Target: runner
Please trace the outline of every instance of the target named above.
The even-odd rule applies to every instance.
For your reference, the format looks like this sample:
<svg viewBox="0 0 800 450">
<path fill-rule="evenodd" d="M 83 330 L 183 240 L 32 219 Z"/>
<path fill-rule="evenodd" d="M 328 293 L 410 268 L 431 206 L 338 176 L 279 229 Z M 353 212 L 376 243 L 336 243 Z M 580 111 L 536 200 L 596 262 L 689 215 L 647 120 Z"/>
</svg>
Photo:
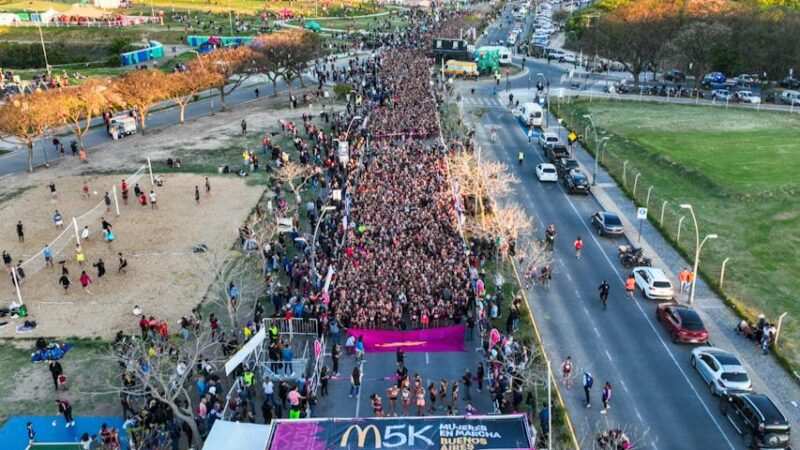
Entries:
<svg viewBox="0 0 800 450">
<path fill-rule="evenodd" d="M 607 304 L 610 287 L 608 281 L 604 280 L 598 288 L 600 294 L 600 298 L 603 306 L 604 311 L 607 307 Z"/>
<path fill-rule="evenodd" d="M 572 381 L 572 377 L 571 375 L 573 367 L 571 356 L 567 356 L 566 360 L 563 361 L 561 366 L 562 374 L 562 379 L 566 389 L 571 389 Z"/>
<path fill-rule="evenodd" d="M 626 280 L 625 285 L 626 292 L 629 297 L 633 298 L 636 285 L 636 283 L 635 278 L 633 274 L 630 274 Z"/>
<path fill-rule="evenodd" d="M 603 409 L 601 410 L 601 414 L 606 414 L 608 409 L 610 408 L 610 401 L 612 393 L 612 388 L 611 383 L 607 381 L 603 387 L 601 397 L 603 405 Z"/>
<path fill-rule="evenodd" d="M 579 259 L 581 258 L 581 252 L 584 245 L 582 240 L 580 236 L 578 236 L 574 242 L 574 246 L 575 250 L 576 258 Z"/>
</svg>

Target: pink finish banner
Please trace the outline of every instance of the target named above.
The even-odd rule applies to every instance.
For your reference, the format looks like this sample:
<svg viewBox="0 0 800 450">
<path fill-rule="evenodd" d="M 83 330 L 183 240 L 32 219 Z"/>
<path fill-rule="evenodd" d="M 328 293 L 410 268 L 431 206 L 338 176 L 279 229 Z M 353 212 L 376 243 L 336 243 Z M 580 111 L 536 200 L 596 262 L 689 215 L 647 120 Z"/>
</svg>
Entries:
<svg viewBox="0 0 800 450">
<path fill-rule="evenodd" d="M 465 325 L 462 325 L 406 331 L 402 331 L 367 329 L 358 329 L 352 328 L 348 329 L 348 334 L 357 337 L 362 336 L 366 352 L 393 352 L 400 348 L 406 352 L 464 352 Z"/>
</svg>

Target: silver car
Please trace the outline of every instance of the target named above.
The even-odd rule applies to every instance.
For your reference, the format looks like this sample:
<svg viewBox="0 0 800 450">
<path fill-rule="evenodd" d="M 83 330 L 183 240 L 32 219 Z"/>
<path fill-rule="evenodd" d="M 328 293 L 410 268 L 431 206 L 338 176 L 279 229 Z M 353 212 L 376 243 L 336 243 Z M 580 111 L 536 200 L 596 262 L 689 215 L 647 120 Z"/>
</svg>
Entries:
<svg viewBox="0 0 800 450">
<path fill-rule="evenodd" d="M 709 387 L 710 392 L 714 395 L 726 395 L 730 392 L 752 391 L 752 384 L 748 374 L 737 357 L 730 352 L 714 347 L 704 346 L 693 349 L 690 361 L 692 365 L 697 371 Z"/>
</svg>

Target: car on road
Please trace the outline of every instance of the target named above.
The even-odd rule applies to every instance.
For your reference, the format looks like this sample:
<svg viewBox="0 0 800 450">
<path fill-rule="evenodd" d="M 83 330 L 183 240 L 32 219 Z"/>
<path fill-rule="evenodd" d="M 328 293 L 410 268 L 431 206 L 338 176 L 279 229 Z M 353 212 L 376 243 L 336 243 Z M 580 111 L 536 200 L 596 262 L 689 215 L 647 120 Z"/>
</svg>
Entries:
<svg viewBox="0 0 800 450">
<path fill-rule="evenodd" d="M 569 157 L 569 151 L 565 144 L 560 143 L 556 143 L 558 144 L 551 145 L 545 148 L 544 151 L 546 157 L 552 164 L 556 165 L 557 161 L 560 159 Z M 565 176 L 565 173 L 562 173 L 561 176 Z"/>
<path fill-rule="evenodd" d="M 713 72 L 705 75 L 702 81 L 702 85 L 704 86 L 719 85 L 724 84 L 727 80 L 726 76 L 720 72 Z"/>
<path fill-rule="evenodd" d="M 578 169 L 572 169 L 564 178 L 564 185 L 568 193 L 573 194 L 589 194 L 590 190 L 589 179 Z"/>
<path fill-rule="evenodd" d="M 724 89 L 714 89 L 711 95 L 712 99 L 722 101 L 729 101 L 734 100 L 734 97 L 730 90 Z"/>
<path fill-rule="evenodd" d="M 748 448 L 761 449 L 791 449 L 791 424 L 767 395 L 752 393 L 738 393 L 725 396 L 721 399 L 720 408 L 722 415 L 726 417 L 740 435 Z"/>
<path fill-rule="evenodd" d="M 676 82 L 686 82 L 686 75 L 682 72 L 676 69 L 674 69 L 667 72 L 662 76 L 665 81 Z"/>
<path fill-rule="evenodd" d="M 674 297 L 674 290 L 672 284 L 662 270 L 657 268 L 640 266 L 633 269 L 633 273 L 636 284 L 645 298 L 659 300 L 672 300 Z"/>
<path fill-rule="evenodd" d="M 780 81 L 779 85 L 783 88 L 791 89 L 795 89 L 800 88 L 800 79 L 795 78 L 791 77 L 787 77 Z"/>
<path fill-rule="evenodd" d="M 556 133 L 550 132 L 544 132 L 539 135 L 538 143 L 544 150 L 550 146 L 560 143 L 559 137 Z"/>
<path fill-rule="evenodd" d="M 734 94 L 734 98 L 738 101 L 743 103 L 756 104 L 760 104 L 762 100 L 760 96 L 755 95 L 752 91 L 742 90 L 738 91 Z"/>
<path fill-rule="evenodd" d="M 591 222 L 599 235 L 622 235 L 624 232 L 624 227 L 618 215 L 612 212 L 606 211 L 599 211 L 591 216 Z"/>
<path fill-rule="evenodd" d="M 704 346 L 693 349 L 690 359 L 690 363 L 705 381 L 713 395 L 727 395 L 728 393 L 748 391 L 752 391 L 752 383 L 746 370 L 734 354 L 718 348 Z"/>
<path fill-rule="evenodd" d="M 558 174 L 556 169 L 553 164 L 545 163 L 536 165 L 536 174 L 539 181 L 543 182 L 547 181 L 556 182 L 558 181 Z"/>
<path fill-rule="evenodd" d="M 553 163 L 559 176 L 562 177 L 566 176 L 570 170 L 579 168 L 578 160 L 570 159 L 563 157 L 559 158 Z"/>
<path fill-rule="evenodd" d="M 790 105 L 794 106 L 796 105 L 800 105 L 800 92 L 792 90 L 786 90 L 781 93 L 779 98 L 781 102 Z"/>
<path fill-rule="evenodd" d="M 658 305 L 656 312 L 657 320 L 662 323 L 670 334 L 673 342 L 678 343 L 701 344 L 708 344 L 709 334 L 697 312 L 686 305 L 675 303 L 663 303 Z"/>
</svg>

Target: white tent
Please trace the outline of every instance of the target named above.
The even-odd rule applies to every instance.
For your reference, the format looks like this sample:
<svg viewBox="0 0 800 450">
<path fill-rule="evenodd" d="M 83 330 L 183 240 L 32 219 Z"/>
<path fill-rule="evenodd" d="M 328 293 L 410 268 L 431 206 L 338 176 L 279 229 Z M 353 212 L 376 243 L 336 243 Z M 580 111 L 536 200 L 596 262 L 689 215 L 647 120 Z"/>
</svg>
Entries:
<svg viewBox="0 0 800 450">
<path fill-rule="evenodd" d="M 204 443 L 203 450 L 266 450 L 267 445 L 270 433 L 270 426 L 256 424 L 216 420 L 209 434 Z"/>
<path fill-rule="evenodd" d="M 6 13 L 0 13 L 0 25 L 12 25 L 20 20 L 16 14 Z"/>
<path fill-rule="evenodd" d="M 41 20 L 43 23 L 47 23 L 52 22 L 55 18 L 59 16 L 61 14 L 60 13 L 52 8 L 40 14 Z"/>
</svg>

